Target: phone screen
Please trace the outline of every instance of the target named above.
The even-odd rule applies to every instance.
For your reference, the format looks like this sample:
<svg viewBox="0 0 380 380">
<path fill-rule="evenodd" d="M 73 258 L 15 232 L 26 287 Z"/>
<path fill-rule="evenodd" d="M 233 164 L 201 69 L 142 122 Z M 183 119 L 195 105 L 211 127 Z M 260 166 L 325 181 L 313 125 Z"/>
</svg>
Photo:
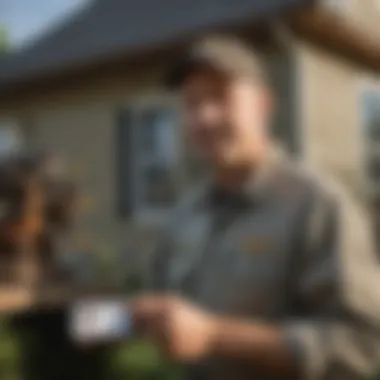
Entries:
<svg viewBox="0 0 380 380">
<path fill-rule="evenodd" d="M 68 324 L 69 328 L 69 333 L 72 339 L 79 342 L 103 342 L 119 340 L 128 337 L 131 333 L 131 316 L 123 302 L 119 301 L 102 300 L 90 301 L 86 300 L 77 302 L 71 307 L 70 311 Z"/>
</svg>

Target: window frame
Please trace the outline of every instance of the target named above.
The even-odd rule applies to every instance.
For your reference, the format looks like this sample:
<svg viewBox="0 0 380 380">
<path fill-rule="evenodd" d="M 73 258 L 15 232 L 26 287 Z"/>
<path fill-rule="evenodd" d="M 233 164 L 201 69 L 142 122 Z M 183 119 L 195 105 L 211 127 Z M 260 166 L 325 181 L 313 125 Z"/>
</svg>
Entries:
<svg viewBox="0 0 380 380">
<path fill-rule="evenodd" d="M 359 123 L 358 121 L 359 149 L 359 157 L 360 161 L 359 165 L 361 182 L 363 183 L 366 197 L 370 199 L 378 198 L 380 195 L 380 180 L 377 181 L 370 178 L 369 167 L 370 157 L 376 155 L 380 156 L 380 143 L 371 144 L 370 137 L 367 132 L 367 123 L 365 111 L 363 103 L 366 93 L 371 92 L 378 93 L 380 98 L 380 80 L 376 78 L 366 78 L 360 81 L 358 95 L 359 102 L 358 111 L 358 115 Z M 379 150 L 372 150 L 377 146 Z"/>
<path fill-rule="evenodd" d="M 178 109 L 178 101 L 173 94 L 163 93 L 156 94 L 143 95 L 133 99 L 126 105 L 131 113 L 132 156 L 134 161 L 132 167 L 132 199 L 133 197 L 132 217 L 137 224 L 148 225 L 157 225 L 165 222 L 169 215 L 171 207 L 167 207 L 157 208 L 145 203 L 141 196 L 143 193 L 144 181 L 141 167 L 137 142 L 139 137 L 138 132 L 140 125 L 138 118 L 140 113 L 149 108 L 153 109 L 157 107 L 169 108 L 173 110 L 174 118 L 174 124 L 173 131 L 176 135 L 174 138 L 178 145 L 175 161 L 173 165 L 177 171 L 181 163 L 182 131 Z M 179 184 L 176 185 L 179 190 Z"/>
</svg>

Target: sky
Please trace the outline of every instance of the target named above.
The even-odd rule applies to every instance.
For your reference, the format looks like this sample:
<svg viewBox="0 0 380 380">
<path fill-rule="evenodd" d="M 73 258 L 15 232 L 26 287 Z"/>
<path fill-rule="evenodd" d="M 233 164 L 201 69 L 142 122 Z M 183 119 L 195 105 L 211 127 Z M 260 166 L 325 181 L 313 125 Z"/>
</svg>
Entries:
<svg viewBox="0 0 380 380">
<path fill-rule="evenodd" d="M 77 9 L 85 5 L 89 0 L 0 0 L 0 28 L 4 27 L 8 35 L 11 48 L 17 49 L 21 48 L 34 40 L 55 24 L 59 22 Z M 13 124 L 0 119 L 0 157 L 12 153 L 20 147 L 22 143 L 19 135 Z"/>
<path fill-rule="evenodd" d="M 47 29 L 64 18 L 76 9 L 84 5 L 84 3 L 91 0 L 0 0 L 0 26 L 5 28 L 9 37 L 11 47 L 18 48 L 38 37 L 41 34 Z"/>
</svg>

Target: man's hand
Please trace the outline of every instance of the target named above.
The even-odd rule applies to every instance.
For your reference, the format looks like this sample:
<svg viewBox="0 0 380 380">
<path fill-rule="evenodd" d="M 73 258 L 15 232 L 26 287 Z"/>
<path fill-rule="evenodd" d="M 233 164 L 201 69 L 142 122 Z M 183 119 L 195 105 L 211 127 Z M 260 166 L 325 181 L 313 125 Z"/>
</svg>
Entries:
<svg viewBox="0 0 380 380">
<path fill-rule="evenodd" d="M 217 325 L 216 318 L 188 303 L 180 299 L 170 296 L 159 296 L 149 295 L 137 299 L 132 306 L 133 319 L 137 330 L 155 342 L 164 354 L 168 355 L 173 359 L 184 362 L 198 360 L 208 355 L 212 348 Z"/>
<path fill-rule="evenodd" d="M 177 361 L 186 362 L 197 361 L 210 355 L 236 359 L 250 364 L 254 369 L 261 368 L 277 374 L 294 376 L 297 372 L 297 367 L 292 354 L 289 350 L 279 327 L 269 324 L 264 324 L 251 321 L 240 321 L 224 317 L 213 316 L 195 306 L 175 297 L 162 295 L 147 295 L 138 299 L 131 305 L 132 317 L 137 330 L 156 343 L 161 351 Z"/>
</svg>

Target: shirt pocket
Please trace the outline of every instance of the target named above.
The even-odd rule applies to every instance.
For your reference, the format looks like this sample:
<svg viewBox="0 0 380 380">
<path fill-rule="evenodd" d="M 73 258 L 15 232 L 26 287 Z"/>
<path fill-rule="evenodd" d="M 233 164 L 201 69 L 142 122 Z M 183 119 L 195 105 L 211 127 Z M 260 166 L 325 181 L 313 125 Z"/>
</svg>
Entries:
<svg viewBox="0 0 380 380">
<path fill-rule="evenodd" d="M 257 255 L 251 255 L 250 252 L 242 251 L 238 251 L 233 253 L 235 257 L 235 263 L 231 266 L 229 275 L 230 281 L 230 287 L 228 293 L 229 303 L 237 313 L 243 315 L 247 314 L 252 315 L 252 314 L 265 315 L 273 313 L 278 306 L 282 287 L 281 282 L 283 274 L 281 261 L 274 252 Z"/>
</svg>

